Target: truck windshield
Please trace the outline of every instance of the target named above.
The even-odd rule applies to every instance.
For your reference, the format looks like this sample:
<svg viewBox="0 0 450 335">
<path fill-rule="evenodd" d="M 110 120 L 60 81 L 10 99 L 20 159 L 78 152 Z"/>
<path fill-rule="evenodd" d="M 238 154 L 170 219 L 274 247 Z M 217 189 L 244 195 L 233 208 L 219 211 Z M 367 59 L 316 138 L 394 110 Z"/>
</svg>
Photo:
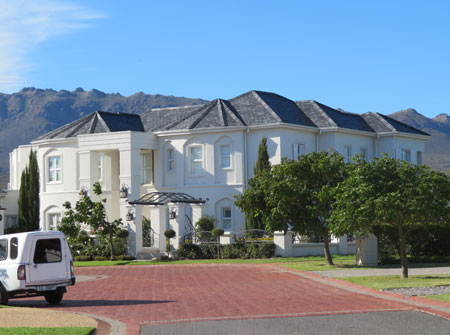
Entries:
<svg viewBox="0 0 450 335">
<path fill-rule="evenodd" d="M 61 244 L 60 239 L 40 239 L 36 242 L 36 246 L 33 260 L 35 264 L 48 263 L 60 262 L 62 260 L 61 251 Z"/>
<path fill-rule="evenodd" d="M 7 254 L 8 256 L 7 250 L 8 240 L 4 239 L 0 240 L 0 261 L 8 259 L 7 258 Z"/>
</svg>

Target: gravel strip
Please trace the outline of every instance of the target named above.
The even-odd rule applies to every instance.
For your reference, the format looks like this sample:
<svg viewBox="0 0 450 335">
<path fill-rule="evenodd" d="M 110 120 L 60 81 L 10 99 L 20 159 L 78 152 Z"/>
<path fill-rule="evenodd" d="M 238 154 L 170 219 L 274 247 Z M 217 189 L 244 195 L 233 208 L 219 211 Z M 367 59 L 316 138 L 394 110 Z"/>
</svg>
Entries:
<svg viewBox="0 0 450 335">
<path fill-rule="evenodd" d="M 97 321 L 84 315 L 45 309 L 18 307 L 12 307 L 8 308 L 0 308 L 0 327 L 88 327 L 97 328 Z"/>
<path fill-rule="evenodd" d="M 325 277 L 350 277 L 373 276 L 400 275 L 402 270 L 399 268 L 376 268 L 372 269 L 341 270 L 319 271 L 311 271 Z M 450 274 L 450 267 L 424 267 L 422 268 L 409 268 L 409 275 L 431 275 L 446 274 Z"/>
<path fill-rule="evenodd" d="M 438 295 L 443 294 L 450 293 L 450 285 L 444 285 L 440 286 L 423 287 L 413 288 L 400 288 L 384 289 L 380 291 L 385 291 L 402 294 L 406 296 L 419 296 Z"/>
</svg>

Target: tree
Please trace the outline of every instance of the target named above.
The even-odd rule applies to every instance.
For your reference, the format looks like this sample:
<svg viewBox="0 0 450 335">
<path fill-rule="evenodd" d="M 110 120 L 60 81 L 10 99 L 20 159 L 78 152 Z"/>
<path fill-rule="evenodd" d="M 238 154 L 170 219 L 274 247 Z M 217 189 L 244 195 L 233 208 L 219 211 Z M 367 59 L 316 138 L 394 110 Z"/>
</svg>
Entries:
<svg viewBox="0 0 450 335">
<path fill-rule="evenodd" d="M 441 172 L 433 171 L 423 165 L 414 165 L 410 163 L 385 156 L 380 159 L 376 158 L 373 162 L 366 162 L 362 159 L 358 159 L 356 163 L 349 166 L 349 177 L 339 185 L 336 191 L 336 200 L 331 218 L 333 230 L 340 233 L 349 232 L 362 236 L 372 232 L 375 225 L 395 228 L 398 233 L 397 237 L 402 269 L 401 278 L 408 278 L 408 264 L 406 242 L 408 235 L 415 229 L 433 224 L 441 224 L 450 225 L 450 178 Z"/>
<path fill-rule="evenodd" d="M 174 238 L 176 236 L 176 232 L 172 229 L 167 229 L 166 231 L 165 229 L 164 235 L 167 239 L 166 250 L 168 252 L 170 252 L 171 248 L 170 241 L 170 239 Z"/>
<path fill-rule="evenodd" d="M 40 206 L 39 199 L 39 172 L 36 155 L 36 151 L 31 150 L 29 156 L 29 161 L 27 166 L 21 176 L 21 184 L 19 192 L 18 209 L 19 227 L 20 231 L 31 231 L 39 229 L 39 210 Z"/>
<path fill-rule="evenodd" d="M 99 201 L 93 201 L 90 197 L 86 196 L 75 204 L 75 208 L 73 210 L 69 201 L 65 202 L 63 205 L 66 209 L 65 214 L 61 221 L 60 230 L 72 234 L 77 230 L 72 228 L 78 227 L 82 224 L 89 226 L 92 230 L 108 238 L 108 242 L 110 249 L 110 259 L 114 260 L 114 252 L 113 237 L 122 230 L 122 218 L 116 219 L 111 222 L 107 219 L 107 217 L 104 205 L 107 199 L 99 199 Z M 98 182 L 93 184 L 93 193 L 99 197 L 102 193 L 101 185 Z"/>
<path fill-rule="evenodd" d="M 258 155 L 257 160 L 254 167 L 254 177 L 260 176 L 262 174 L 266 171 L 270 171 L 271 165 L 269 158 L 267 144 L 267 138 L 263 137 L 259 145 L 258 150 Z M 245 217 L 247 230 L 256 229 L 264 230 L 265 228 L 261 215 L 257 212 L 248 212 Z M 263 197 L 259 197 L 260 206 L 263 206 L 264 201 Z M 252 180 L 250 180 L 249 185 L 250 189 L 252 186 Z"/>
<path fill-rule="evenodd" d="M 273 230 L 287 230 L 290 224 L 295 232 L 306 235 L 315 235 L 320 234 L 324 240 L 324 253 L 327 263 L 332 265 L 333 263 L 329 248 L 329 233 L 328 220 L 334 200 L 333 191 L 336 187 L 345 177 L 345 166 L 342 156 L 337 153 L 320 152 L 300 156 L 297 161 L 283 160 L 281 164 L 273 166 L 272 169 L 252 178 L 251 187 L 241 195 L 237 197 L 236 205 L 246 213 L 255 213 L 261 216 L 266 226 Z"/>
</svg>

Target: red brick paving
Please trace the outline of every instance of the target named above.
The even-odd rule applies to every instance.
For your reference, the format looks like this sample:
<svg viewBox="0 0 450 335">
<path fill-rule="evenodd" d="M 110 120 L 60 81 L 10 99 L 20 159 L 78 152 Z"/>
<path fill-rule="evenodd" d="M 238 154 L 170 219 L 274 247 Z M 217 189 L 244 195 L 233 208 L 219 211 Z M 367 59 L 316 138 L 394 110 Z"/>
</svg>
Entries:
<svg viewBox="0 0 450 335">
<path fill-rule="evenodd" d="M 140 324 L 191 321 L 198 319 L 211 319 L 273 317 L 367 312 L 393 310 L 412 310 L 413 308 L 402 303 L 347 291 L 306 278 L 296 276 L 290 271 L 271 266 L 263 265 L 231 264 L 227 265 L 205 265 L 122 266 L 89 268 L 76 268 L 76 275 L 108 275 L 106 279 L 96 280 L 77 283 L 74 287 L 69 287 L 62 304 L 58 309 L 68 311 L 77 311 L 99 315 L 118 320 L 126 324 L 128 334 L 139 334 Z M 47 306 L 43 298 L 35 298 L 26 300 L 11 300 L 11 305 Z"/>
</svg>

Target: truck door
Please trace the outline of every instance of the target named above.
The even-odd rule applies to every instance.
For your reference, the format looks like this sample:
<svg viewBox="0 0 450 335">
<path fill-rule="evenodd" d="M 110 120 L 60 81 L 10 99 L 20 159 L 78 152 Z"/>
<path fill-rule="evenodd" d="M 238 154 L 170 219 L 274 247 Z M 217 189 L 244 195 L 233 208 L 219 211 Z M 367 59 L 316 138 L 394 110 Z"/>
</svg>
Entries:
<svg viewBox="0 0 450 335">
<path fill-rule="evenodd" d="M 51 236 L 47 237 L 43 236 L 33 236 L 29 266 L 26 280 L 27 284 L 32 284 L 43 283 L 51 281 L 60 281 L 70 279 L 70 273 L 67 266 L 67 257 L 63 242 L 60 237 Z"/>
</svg>

